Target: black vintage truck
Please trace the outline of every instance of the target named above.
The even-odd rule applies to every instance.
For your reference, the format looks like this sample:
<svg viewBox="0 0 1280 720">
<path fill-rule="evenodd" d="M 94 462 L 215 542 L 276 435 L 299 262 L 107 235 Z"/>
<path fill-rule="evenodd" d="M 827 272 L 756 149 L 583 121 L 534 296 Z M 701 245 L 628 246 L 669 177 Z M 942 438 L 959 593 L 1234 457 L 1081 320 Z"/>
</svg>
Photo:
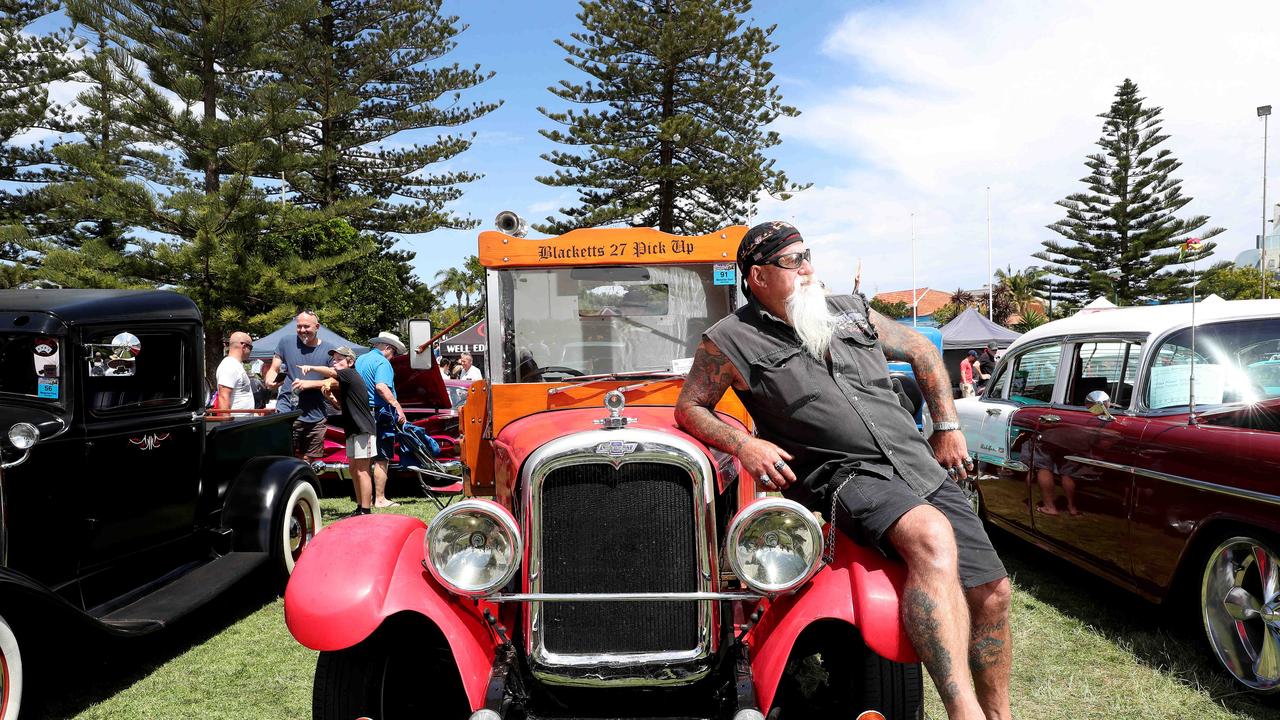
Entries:
<svg viewBox="0 0 1280 720">
<path fill-rule="evenodd" d="M 164 291 L 34 290 L 0 292 L 0 680 L 0 720 L 15 720 L 22 702 L 23 674 L 41 672 L 31 659 L 48 656 L 48 632 L 106 633 L 122 637 L 158 631 L 249 575 L 279 583 L 321 526 L 316 477 L 306 464 L 290 456 L 290 413 L 221 421 L 207 420 L 201 313 L 187 297 Z"/>
</svg>

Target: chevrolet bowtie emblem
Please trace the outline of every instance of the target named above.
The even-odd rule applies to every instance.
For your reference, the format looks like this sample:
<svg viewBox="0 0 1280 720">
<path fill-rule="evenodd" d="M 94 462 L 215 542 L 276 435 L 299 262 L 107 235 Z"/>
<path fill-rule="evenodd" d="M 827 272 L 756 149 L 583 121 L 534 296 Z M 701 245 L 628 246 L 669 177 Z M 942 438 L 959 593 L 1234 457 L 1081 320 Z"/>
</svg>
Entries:
<svg viewBox="0 0 1280 720">
<path fill-rule="evenodd" d="M 595 449 L 595 454 L 616 458 L 635 452 L 638 446 L 638 442 L 612 441 L 598 443 Z"/>
</svg>

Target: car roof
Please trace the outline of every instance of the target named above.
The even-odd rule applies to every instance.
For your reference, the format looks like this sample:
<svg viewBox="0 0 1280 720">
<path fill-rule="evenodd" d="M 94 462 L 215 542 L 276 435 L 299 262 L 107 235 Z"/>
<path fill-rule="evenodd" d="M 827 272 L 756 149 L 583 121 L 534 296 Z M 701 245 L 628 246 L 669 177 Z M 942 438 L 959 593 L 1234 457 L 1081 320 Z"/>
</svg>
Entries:
<svg viewBox="0 0 1280 720">
<path fill-rule="evenodd" d="M 159 320 L 178 319 L 199 321 L 202 316 L 190 298 L 174 292 L 155 290 L 12 290 L 0 292 L 0 312 L 49 312 L 69 324 L 121 319 L 140 320 Z"/>
<path fill-rule="evenodd" d="M 1191 325 L 1192 307 L 1190 303 L 1129 307 L 1084 312 L 1044 324 L 1022 335 L 1010 346 L 1010 350 L 1044 339 L 1064 336 L 1136 333 L 1149 333 L 1153 336 L 1161 335 L 1168 331 Z M 1250 300 L 1202 302 L 1195 303 L 1195 320 L 1197 325 L 1225 320 L 1280 317 L 1280 300 Z"/>
</svg>

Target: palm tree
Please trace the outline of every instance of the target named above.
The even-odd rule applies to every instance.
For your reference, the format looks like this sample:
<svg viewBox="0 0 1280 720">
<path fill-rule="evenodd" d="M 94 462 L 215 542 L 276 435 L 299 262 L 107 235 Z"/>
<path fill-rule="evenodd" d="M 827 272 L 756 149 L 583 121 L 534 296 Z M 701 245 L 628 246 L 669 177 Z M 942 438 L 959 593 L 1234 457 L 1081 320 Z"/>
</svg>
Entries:
<svg viewBox="0 0 1280 720">
<path fill-rule="evenodd" d="M 967 308 L 971 306 L 975 303 L 975 298 L 972 293 L 959 287 L 949 298 L 949 303 L 963 308 Z"/>
<path fill-rule="evenodd" d="M 437 271 L 435 278 L 439 281 L 434 288 L 440 292 L 452 292 L 455 296 L 455 306 L 461 318 L 463 304 L 462 299 L 465 293 L 468 297 L 473 290 L 468 274 L 460 269 L 451 267 Z"/>
<path fill-rule="evenodd" d="M 1017 272 L 1012 271 L 1011 267 L 1005 270 L 997 269 L 995 274 L 999 284 L 1004 286 L 1007 290 L 1011 301 L 1018 314 L 1025 316 L 1031 309 L 1031 303 L 1040 300 L 1040 293 L 1043 289 L 1043 277 L 1046 273 L 1043 269 L 1033 266 Z"/>
</svg>

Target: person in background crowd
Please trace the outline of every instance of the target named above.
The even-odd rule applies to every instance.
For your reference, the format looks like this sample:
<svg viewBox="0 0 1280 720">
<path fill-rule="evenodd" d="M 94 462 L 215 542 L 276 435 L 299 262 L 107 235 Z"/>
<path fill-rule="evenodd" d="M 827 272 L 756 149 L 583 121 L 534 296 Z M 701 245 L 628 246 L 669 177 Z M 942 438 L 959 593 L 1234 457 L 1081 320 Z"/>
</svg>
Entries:
<svg viewBox="0 0 1280 720">
<path fill-rule="evenodd" d="M 967 356 L 960 362 L 960 372 L 961 378 L 960 389 L 961 397 L 971 397 L 975 395 L 974 372 L 973 364 L 977 357 L 977 352 L 974 350 L 969 350 Z"/>
<path fill-rule="evenodd" d="M 391 507 L 399 504 L 386 499 L 385 492 L 390 461 L 395 455 L 396 426 L 406 422 L 406 416 L 396 396 L 394 372 L 389 358 L 406 353 L 406 347 L 394 333 L 383 332 L 368 340 L 371 350 L 358 358 L 354 366 L 368 390 L 368 401 L 374 416 L 376 427 L 376 450 L 372 463 L 374 498 L 374 507 Z"/>
<path fill-rule="evenodd" d="M 988 343 L 982 354 L 978 356 L 975 366 L 975 379 L 976 385 L 975 390 L 977 394 L 982 394 L 985 390 L 987 384 L 995 368 L 996 360 L 996 353 L 998 345 L 993 341 Z"/>
<path fill-rule="evenodd" d="M 355 353 L 347 345 L 328 350 L 332 366 L 299 365 L 297 370 L 302 376 L 319 375 L 321 380 L 293 380 L 300 393 L 317 392 L 341 413 L 334 418 L 335 424 L 343 429 L 346 435 L 346 452 L 351 471 L 357 508 L 354 514 L 370 514 L 372 493 L 371 462 L 376 452 L 375 439 L 376 424 L 368 402 L 368 391 L 361 376 L 353 367 L 356 361 Z"/>
<path fill-rule="evenodd" d="M 939 692 L 949 718 L 999 720 L 1010 718 L 1009 693 L 1011 642 L 1008 620 L 1010 589 L 1007 574 L 980 521 L 958 484 L 974 469 L 951 397 L 950 381 L 937 350 L 922 335 L 871 310 L 861 295 L 825 295 L 815 280 L 809 252 L 795 227 L 775 220 L 755 226 L 744 235 L 737 253 L 738 271 L 748 303 L 705 331 L 674 410 L 678 426 L 710 446 L 737 457 L 748 476 L 813 510 L 821 510 L 840 533 L 904 561 L 907 569 L 900 602 L 903 627 Z M 933 419 L 934 433 L 925 441 L 891 389 L 885 359 L 910 362 Z M 732 386 L 756 423 L 756 435 L 728 424 L 715 413 L 715 406 Z"/>
<path fill-rule="evenodd" d="M 465 352 L 460 355 L 459 361 L 461 368 L 457 379 L 468 381 L 473 381 L 482 380 L 481 370 L 473 365 L 473 359 L 471 354 Z"/>
<path fill-rule="evenodd" d="M 216 372 L 217 394 L 214 407 L 218 409 L 244 410 L 255 408 L 252 384 L 244 365 L 253 347 L 250 335 L 243 332 L 233 332 L 229 339 L 227 354 L 219 365 Z"/>
<path fill-rule="evenodd" d="M 434 352 L 435 354 L 435 362 L 443 380 L 451 379 L 450 374 L 450 365 L 446 359 L 442 358 L 440 349 L 436 348 Z"/>
<path fill-rule="evenodd" d="M 325 398 L 318 386 L 310 385 L 296 393 L 296 406 L 292 401 L 293 383 L 299 380 L 319 380 L 324 378 L 314 373 L 303 373 L 299 368 L 305 365 L 313 367 L 325 365 L 331 345 L 322 341 L 318 335 L 320 324 L 317 314 L 306 309 L 296 316 L 297 337 L 282 339 L 263 378 L 269 390 L 280 388 L 281 394 L 276 408 L 279 413 L 297 409 L 303 412 L 293 424 L 293 445 L 295 456 L 311 462 L 320 458 L 324 455 L 324 438 L 326 426 Z"/>
</svg>

